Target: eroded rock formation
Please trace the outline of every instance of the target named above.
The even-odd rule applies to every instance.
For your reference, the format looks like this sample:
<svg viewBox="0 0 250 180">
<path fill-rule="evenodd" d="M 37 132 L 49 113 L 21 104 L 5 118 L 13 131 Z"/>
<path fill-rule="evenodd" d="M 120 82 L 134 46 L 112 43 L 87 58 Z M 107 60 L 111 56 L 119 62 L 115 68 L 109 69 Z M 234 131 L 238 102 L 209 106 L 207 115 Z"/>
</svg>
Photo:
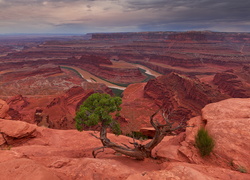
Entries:
<svg viewBox="0 0 250 180">
<path fill-rule="evenodd" d="M 167 109 L 171 110 L 172 109 L 179 110 L 181 115 L 182 113 L 185 117 L 190 118 L 191 116 L 195 116 L 200 114 L 200 110 L 207 104 L 221 100 L 228 97 L 223 95 L 218 91 L 207 84 L 202 83 L 197 79 L 190 78 L 186 76 L 175 73 L 171 73 L 171 74 L 159 77 L 155 79 L 149 81 L 145 87 L 144 92 L 144 96 L 153 99 L 158 106 Z"/>
<path fill-rule="evenodd" d="M 158 159 L 146 159 L 143 161 L 138 161 L 118 154 L 114 154 L 112 150 L 107 149 L 95 159 L 91 155 L 92 149 L 101 145 L 101 141 L 95 138 L 87 131 L 79 132 L 75 130 L 58 130 L 41 127 L 23 122 L 17 121 L 0 119 L 0 130 L 1 134 L 0 141 L 1 146 L 0 157 L 0 173 L 2 178 L 7 179 L 25 179 L 29 178 L 36 179 L 60 179 L 64 180 L 71 179 L 113 179 L 129 180 L 136 179 L 151 179 L 155 180 L 162 179 L 235 179 L 244 180 L 250 178 L 249 169 L 250 169 L 249 144 L 250 131 L 248 126 L 250 118 L 250 98 L 246 99 L 229 99 L 207 105 L 203 108 L 201 116 L 196 117 L 187 122 L 192 126 L 187 128 L 187 131 L 175 136 L 168 136 L 156 147 L 154 153 Z M 196 133 L 200 126 L 205 126 L 214 139 L 216 143 L 214 150 L 209 157 L 202 158 L 194 145 L 194 141 Z M 128 137 L 109 134 L 109 138 L 113 141 L 119 143 L 127 143 L 133 140 Z"/>
<path fill-rule="evenodd" d="M 245 80 L 241 78 L 234 73 L 234 71 L 228 71 L 226 72 L 218 73 L 215 75 L 213 80 L 214 84 L 218 85 L 218 89 L 234 98 L 246 98 L 250 97 L 250 83 L 246 82 L 249 80 Z M 248 78 L 249 75 L 249 71 L 247 71 L 247 66 L 244 66 L 242 70 L 243 77 Z"/>
<path fill-rule="evenodd" d="M 192 78 L 182 75 L 175 73 L 170 73 L 172 74 L 161 76 L 151 80 L 146 83 L 134 84 L 131 85 L 126 88 L 123 94 L 123 101 L 121 115 L 127 119 L 128 123 L 122 128 L 125 132 L 129 131 L 127 127 L 130 127 L 130 131 L 138 131 L 142 128 L 150 126 L 149 118 L 157 109 L 162 108 L 170 112 L 175 110 L 176 114 L 171 117 L 177 121 L 184 120 L 184 121 L 192 117 L 199 115 L 202 108 L 207 104 L 231 97 L 221 93 L 207 84 L 203 83 L 196 78 Z"/>
<path fill-rule="evenodd" d="M 87 38 L 81 37 L 59 37 L 26 39 L 19 42 L 13 38 L 3 43 L 8 43 L 1 45 L 3 53 L 5 53 L 6 48 L 12 47 L 9 53 L 0 57 L 0 70 L 8 70 L 22 67 L 23 70 L 28 67 L 41 67 L 47 64 L 75 66 L 84 69 L 99 77 L 115 83 L 128 84 L 141 82 L 148 79 L 134 64 L 134 68 L 118 68 L 112 65 L 110 59 L 121 60 L 132 63 L 143 65 L 160 73 L 165 74 L 173 72 L 189 75 L 213 75 L 231 68 L 238 69 L 249 64 L 250 53 L 249 42 L 250 37 L 249 33 L 224 33 L 205 31 L 192 31 L 188 32 L 150 32 L 128 33 L 95 33 L 87 35 Z M 32 71 L 26 72 L 18 69 L 20 76 L 12 72 L 6 73 L 2 77 L 0 72 L 0 82 L 17 77 L 38 76 L 41 72 Z M 36 77 L 38 83 L 49 79 Z M 6 87 L 3 92 L 7 89 L 14 89 L 9 85 L 4 84 Z M 58 74 L 51 74 L 50 78 L 53 79 L 51 76 L 55 76 L 59 78 Z M 18 82 L 14 81 L 10 84 L 18 84 Z M 66 81 L 65 78 L 60 77 L 62 81 Z M 54 71 L 59 73 L 60 68 Z M 45 83 L 51 84 L 51 81 Z M 48 87 L 51 91 L 52 87 Z M 23 93 L 15 93 L 14 95 Z"/>
<path fill-rule="evenodd" d="M 182 161 L 184 160 L 190 163 L 207 165 L 212 166 L 217 166 L 239 171 L 249 171 L 250 166 L 249 161 L 250 156 L 247 152 L 249 148 L 247 143 L 249 140 L 249 135 L 246 134 L 249 132 L 249 125 L 250 116 L 249 112 L 250 99 L 248 98 L 244 99 L 237 98 L 233 99 L 229 99 L 206 105 L 202 110 L 202 114 L 189 120 L 187 125 L 192 126 L 187 128 L 185 133 L 169 140 L 169 138 L 164 142 L 156 149 L 156 153 L 163 158 L 171 159 L 174 161 Z M 204 159 L 200 157 L 198 150 L 194 147 L 196 133 L 201 126 L 206 128 L 215 141 L 215 147 L 211 155 Z"/>
<path fill-rule="evenodd" d="M 8 115 L 9 106 L 4 100 L 0 99 L 0 118 L 4 118 L 3 119 L 7 117 Z"/>
<path fill-rule="evenodd" d="M 43 109 L 42 114 L 41 112 L 42 119 L 43 120 L 37 123 L 39 124 L 43 124 L 43 122 L 42 121 L 44 121 L 44 123 L 48 123 L 48 127 L 56 129 L 75 129 L 75 123 L 74 119 L 76 111 L 83 101 L 87 99 L 90 95 L 94 93 L 94 90 L 84 90 L 83 88 L 79 87 L 73 87 L 60 96 L 59 96 L 55 98 L 50 102 L 49 101 L 47 107 Z"/>
<path fill-rule="evenodd" d="M 93 93 L 97 92 L 102 93 L 108 93 L 112 94 L 112 91 L 104 85 L 100 85 L 98 86 L 97 82 L 94 87 L 87 87 L 84 89 L 79 86 L 75 86 L 64 92 L 58 95 L 42 96 L 33 96 L 27 97 L 20 95 L 15 96 L 7 99 L 7 103 L 1 100 L 3 105 L 0 112 L 2 118 L 7 118 L 9 119 L 25 121 L 29 123 L 37 124 L 40 126 L 44 126 L 57 129 L 75 129 L 75 121 L 74 123 L 75 112 L 85 99 Z"/>
</svg>

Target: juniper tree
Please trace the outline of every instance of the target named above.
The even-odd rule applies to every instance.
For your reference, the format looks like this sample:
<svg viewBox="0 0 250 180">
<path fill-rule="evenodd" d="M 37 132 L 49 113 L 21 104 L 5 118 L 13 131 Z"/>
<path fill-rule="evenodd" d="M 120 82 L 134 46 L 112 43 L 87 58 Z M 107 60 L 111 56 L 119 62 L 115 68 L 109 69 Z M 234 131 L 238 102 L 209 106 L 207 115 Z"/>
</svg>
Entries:
<svg viewBox="0 0 250 180">
<path fill-rule="evenodd" d="M 120 105 L 121 105 L 122 101 L 120 97 L 112 97 L 108 94 L 105 94 L 95 93 L 90 96 L 84 102 L 80 107 L 76 114 L 75 121 L 76 119 L 76 128 L 80 131 L 84 130 L 83 129 L 84 125 L 89 126 L 94 126 L 99 124 L 100 123 L 103 128 L 111 128 L 111 129 L 115 134 L 119 135 L 121 132 L 120 127 L 118 122 L 113 119 L 111 114 L 109 113 L 113 113 L 116 112 L 116 116 L 118 116 L 121 109 Z"/>
<path fill-rule="evenodd" d="M 166 135 L 170 135 L 173 131 L 186 127 L 182 122 L 174 127 L 173 125 L 174 123 L 170 121 L 169 116 L 169 112 L 160 109 L 153 114 L 150 118 L 150 123 L 155 129 L 155 135 L 151 141 L 144 145 L 136 142 L 130 142 L 134 147 L 130 147 L 124 144 L 120 145 L 111 141 L 107 136 L 107 129 L 110 128 L 115 134 L 119 135 L 121 132 L 120 127 L 118 122 L 113 119 L 111 113 L 118 116 L 121 109 L 120 106 L 123 100 L 119 97 L 112 97 L 107 94 L 103 94 L 95 93 L 90 96 L 80 107 L 76 114 L 75 121 L 76 119 L 76 128 L 80 131 L 82 131 L 85 125 L 90 126 L 100 125 L 101 129 L 100 132 L 100 136 L 98 137 L 93 134 L 92 135 L 101 140 L 103 146 L 98 148 L 94 149 L 92 153 L 94 157 L 100 152 L 101 152 L 106 148 L 111 148 L 117 152 L 141 160 L 145 158 L 152 157 L 151 152 L 162 140 Z M 165 121 L 166 122 L 162 124 L 154 119 L 155 115 L 160 112 L 162 112 L 162 115 Z"/>
</svg>

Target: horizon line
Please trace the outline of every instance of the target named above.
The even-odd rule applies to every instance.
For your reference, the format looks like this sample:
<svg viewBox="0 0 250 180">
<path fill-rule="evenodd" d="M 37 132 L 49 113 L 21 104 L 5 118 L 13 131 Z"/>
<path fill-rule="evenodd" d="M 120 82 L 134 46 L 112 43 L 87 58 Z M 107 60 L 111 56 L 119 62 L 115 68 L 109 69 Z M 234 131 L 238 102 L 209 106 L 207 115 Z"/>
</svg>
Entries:
<svg viewBox="0 0 250 180">
<path fill-rule="evenodd" d="M 168 30 L 164 31 L 128 31 L 110 32 L 107 31 L 103 32 L 94 32 L 76 33 L 31 33 L 0 33 L 0 36 L 22 36 L 20 35 L 27 36 L 44 36 L 42 35 L 51 36 L 69 36 L 80 35 L 95 34 L 99 34 L 104 33 L 102 34 L 108 33 L 106 34 L 119 33 L 135 33 L 152 32 L 208 32 L 225 33 L 250 33 L 250 32 L 244 31 L 236 32 L 238 31 L 227 32 L 221 31 L 203 30 Z"/>
</svg>

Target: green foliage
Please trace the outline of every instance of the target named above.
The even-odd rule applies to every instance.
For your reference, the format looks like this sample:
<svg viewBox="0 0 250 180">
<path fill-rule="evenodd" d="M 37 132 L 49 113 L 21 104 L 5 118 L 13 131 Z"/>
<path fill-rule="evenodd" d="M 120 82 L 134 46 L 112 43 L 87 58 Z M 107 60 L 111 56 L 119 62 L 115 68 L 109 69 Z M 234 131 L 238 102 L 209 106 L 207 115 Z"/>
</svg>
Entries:
<svg viewBox="0 0 250 180">
<path fill-rule="evenodd" d="M 213 149 L 215 144 L 213 139 L 204 128 L 200 128 L 202 129 L 199 129 L 197 134 L 195 138 L 195 144 L 196 146 L 199 150 L 202 157 L 209 155 L 212 151 Z"/>
<path fill-rule="evenodd" d="M 110 124 L 110 128 L 111 127 L 113 133 L 117 135 L 120 135 L 121 133 L 120 124 L 118 122 L 114 121 Z"/>
<path fill-rule="evenodd" d="M 1 146 L 1 150 L 11 150 L 12 146 L 10 145 L 3 145 L 5 146 Z"/>
<path fill-rule="evenodd" d="M 121 98 L 119 97 L 112 97 L 108 94 L 106 94 L 94 93 L 86 99 L 80 107 L 76 114 L 75 121 L 76 119 L 76 128 L 80 131 L 84 130 L 83 129 L 84 125 L 90 126 L 94 126 L 100 123 L 105 126 L 109 126 L 111 129 L 115 134 L 119 134 L 121 133 L 119 123 L 114 120 L 110 114 L 116 112 L 116 114 L 121 110 L 120 106 L 122 102 Z"/>
<path fill-rule="evenodd" d="M 247 173 L 247 171 L 245 167 L 241 166 L 240 166 L 236 169 L 240 172 L 243 173 Z"/>
<path fill-rule="evenodd" d="M 131 137 L 135 139 L 141 140 L 145 140 L 148 139 L 148 136 L 144 135 L 140 132 L 136 131 L 132 131 L 132 133 L 128 134 L 126 134 L 126 136 Z"/>
<path fill-rule="evenodd" d="M 247 169 L 243 166 L 235 164 L 233 160 L 233 159 L 229 161 L 229 165 L 234 169 L 242 173 L 247 173 Z"/>
</svg>

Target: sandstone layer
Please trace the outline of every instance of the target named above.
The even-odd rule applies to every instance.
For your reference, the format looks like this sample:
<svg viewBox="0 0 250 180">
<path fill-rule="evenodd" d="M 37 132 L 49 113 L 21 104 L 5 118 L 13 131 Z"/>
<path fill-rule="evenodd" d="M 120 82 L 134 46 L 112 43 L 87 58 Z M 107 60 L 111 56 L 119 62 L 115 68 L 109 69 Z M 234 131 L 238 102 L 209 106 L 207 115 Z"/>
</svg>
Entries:
<svg viewBox="0 0 250 180">
<path fill-rule="evenodd" d="M 128 69 L 102 66 L 103 64 L 107 64 L 111 65 L 110 59 L 123 60 L 127 62 L 140 64 L 164 74 L 173 72 L 190 75 L 213 75 L 229 69 L 240 69 L 249 63 L 250 54 L 249 53 L 250 48 L 249 43 L 250 36 L 249 33 L 224 33 L 205 31 L 192 31 L 190 32 L 151 32 L 129 33 L 92 33 L 85 36 L 40 38 L 36 37 L 28 39 L 17 39 L 13 38 L 5 41 L 2 47 L 3 56 L 0 57 L 0 70 L 6 70 L 27 65 L 32 66 L 36 64 L 49 64 L 75 66 L 81 67 L 107 80 L 116 83 L 123 83 L 127 84 L 131 83 L 140 82 L 147 79 L 137 68 L 128 68 Z"/>
<path fill-rule="evenodd" d="M 1 138 L 0 163 L 0 172 L 3 179 L 81 179 L 119 179 L 123 180 L 142 179 L 151 179 L 155 180 L 162 179 L 220 179 L 224 180 L 229 179 L 235 179 L 244 180 L 250 178 L 249 170 L 250 166 L 249 148 L 247 142 L 249 142 L 250 132 L 248 125 L 250 118 L 250 99 L 228 99 L 216 103 L 212 103 L 203 108 L 201 116 L 193 118 L 188 123 L 193 127 L 188 127 L 187 131 L 175 136 L 165 137 L 163 141 L 157 146 L 153 152 L 157 159 L 146 159 L 142 161 L 135 160 L 116 153 L 108 149 L 98 155 L 96 159 L 92 158 L 91 151 L 95 148 L 101 146 L 101 142 L 88 133 L 92 131 L 87 131 L 79 132 L 75 130 L 58 130 L 41 127 L 24 122 L 0 119 Z M 199 127 L 204 125 L 214 139 L 216 143 L 214 150 L 210 156 L 203 158 L 202 159 L 194 145 L 194 138 Z M 128 137 L 120 136 L 119 137 L 109 134 L 110 139 L 118 143 L 127 143 L 133 140 Z"/>
<path fill-rule="evenodd" d="M 174 161 L 186 161 L 192 164 L 199 164 L 222 167 L 242 172 L 249 172 L 250 165 L 249 147 L 248 143 L 249 139 L 249 126 L 250 116 L 249 112 L 250 104 L 250 99 L 229 99 L 206 105 L 202 110 L 202 115 L 191 119 L 187 122 L 189 126 L 186 130 L 185 134 L 180 135 L 169 140 L 168 138 L 156 148 L 156 153 L 159 157 L 170 159 Z M 198 151 L 194 146 L 196 134 L 199 128 L 204 126 L 215 141 L 215 146 L 211 155 L 202 159 Z M 226 179 L 226 177 L 222 177 L 218 176 L 219 179 Z"/>
<path fill-rule="evenodd" d="M 250 72 L 248 66 L 244 66 L 241 72 L 234 72 L 233 70 L 220 73 L 218 73 L 214 76 L 213 83 L 217 85 L 219 90 L 235 98 L 249 98 L 250 96 L 250 82 L 249 80 L 250 76 Z"/>
<path fill-rule="evenodd" d="M 150 116 L 159 109 L 162 109 L 171 112 L 176 112 L 172 119 L 177 121 L 186 120 L 192 117 L 200 115 L 201 109 L 207 104 L 229 98 L 230 96 L 221 93 L 207 84 L 203 83 L 197 79 L 189 77 L 175 73 L 171 73 L 171 74 L 158 77 L 147 82 L 148 83 L 133 84 L 127 87 L 124 92 L 123 95 L 122 111 L 121 114 L 128 122 L 124 129 L 130 127 L 132 131 L 138 131 L 142 128 L 151 126 L 150 123 Z"/>
<path fill-rule="evenodd" d="M 94 86 L 84 89 L 79 86 L 75 86 L 66 91 L 61 93 L 57 95 L 43 96 L 28 96 L 30 97 L 20 95 L 14 96 L 10 98 L 3 102 L 3 106 L 1 109 L 3 115 L 1 117 L 3 118 L 7 116 L 10 119 L 25 121 L 29 123 L 36 124 L 40 126 L 45 126 L 50 128 L 61 129 L 75 129 L 75 123 L 74 119 L 76 111 L 83 102 L 85 100 L 92 94 L 97 92 L 102 93 L 108 93 L 112 94 L 111 90 L 105 86 L 99 85 L 99 87 L 95 85 L 96 88 L 93 88 Z"/>
</svg>

